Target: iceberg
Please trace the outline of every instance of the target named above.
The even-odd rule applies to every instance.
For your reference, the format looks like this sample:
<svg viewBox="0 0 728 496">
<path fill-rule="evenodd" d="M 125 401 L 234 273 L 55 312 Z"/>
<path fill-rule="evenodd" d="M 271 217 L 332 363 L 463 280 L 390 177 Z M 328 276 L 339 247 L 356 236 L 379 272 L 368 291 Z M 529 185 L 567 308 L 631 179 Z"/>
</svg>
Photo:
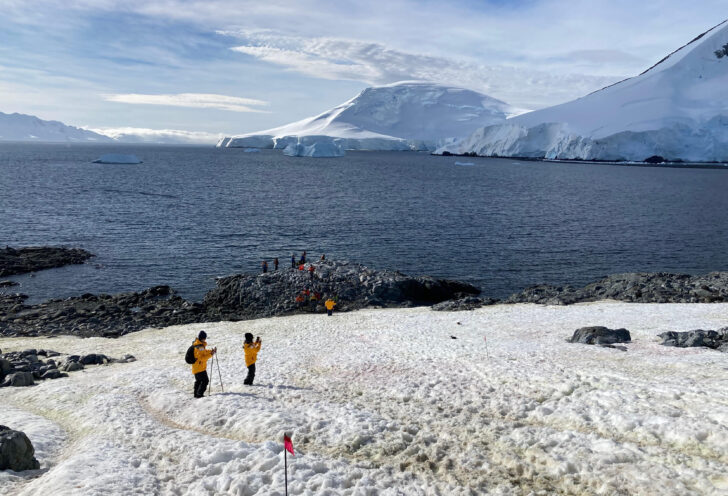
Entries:
<svg viewBox="0 0 728 496">
<path fill-rule="evenodd" d="M 112 164 L 141 164 L 142 162 L 136 155 L 130 154 L 104 154 L 99 158 L 93 161 L 93 163 Z"/>
</svg>

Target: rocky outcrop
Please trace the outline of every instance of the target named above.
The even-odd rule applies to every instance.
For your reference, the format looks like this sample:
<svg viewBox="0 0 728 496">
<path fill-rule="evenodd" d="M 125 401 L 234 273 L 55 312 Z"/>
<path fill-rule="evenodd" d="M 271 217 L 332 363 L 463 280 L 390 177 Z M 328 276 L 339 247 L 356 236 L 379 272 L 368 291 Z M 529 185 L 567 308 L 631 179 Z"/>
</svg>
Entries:
<svg viewBox="0 0 728 496">
<path fill-rule="evenodd" d="M 205 296 L 203 303 L 210 318 L 217 320 L 235 320 L 265 317 L 309 311 L 323 311 L 321 299 L 312 301 L 308 296 L 303 304 L 296 303 L 296 297 L 307 289 L 313 295 L 318 292 L 323 300 L 330 297 L 339 300 L 335 311 L 346 311 L 370 307 L 401 307 L 430 305 L 455 298 L 478 294 L 480 290 L 468 284 L 425 276 L 411 277 L 396 271 L 370 269 L 362 265 L 343 261 L 327 260 L 304 265 L 304 270 L 287 269 L 255 275 L 236 275 L 219 279 L 216 287 Z"/>
<path fill-rule="evenodd" d="M 120 359 L 111 358 L 100 354 L 76 355 L 63 356 L 59 353 L 51 350 L 43 350 L 29 349 L 22 351 L 0 354 L 0 387 L 22 387 L 34 385 L 38 381 L 68 377 L 67 372 L 72 372 L 84 369 L 86 365 L 102 365 L 114 363 L 125 363 L 135 361 L 133 355 L 126 355 Z"/>
<path fill-rule="evenodd" d="M 79 264 L 83 263 L 94 255 L 89 252 L 82 249 L 74 248 L 52 247 L 31 247 L 16 249 L 9 247 L 0 250 L 0 277 L 17 274 L 19 274 L 74 264 Z"/>
<path fill-rule="evenodd" d="M 611 275 L 582 287 L 540 285 L 530 287 L 508 298 L 505 303 L 530 303 L 563 305 L 575 303 L 611 299 L 629 302 L 652 303 L 707 303 L 728 301 L 728 272 L 713 272 L 708 274 L 695 276 L 694 275 L 661 273 L 631 273 Z"/>
<path fill-rule="evenodd" d="M 95 336 L 116 337 L 150 327 L 159 327 L 205 321 L 206 317 L 202 305 L 189 302 L 174 294 L 173 290 L 167 286 L 159 286 L 140 292 L 111 295 L 103 294 L 99 295 L 85 294 L 79 297 L 52 300 L 36 305 L 26 305 L 22 302 L 28 297 L 24 295 L 0 295 L 0 335 L 9 336 L 30 336 L 68 334 L 86 337 Z"/>
<path fill-rule="evenodd" d="M 705 347 L 728 353 L 728 326 L 717 330 L 695 330 L 683 332 L 667 332 L 658 335 L 664 341 L 660 344 L 667 346 L 682 347 Z"/>
<path fill-rule="evenodd" d="M 601 326 L 590 326 L 580 328 L 575 331 L 569 342 L 574 343 L 605 345 L 611 345 L 617 343 L 624 343 L 631 342 L 631 336 L 628 330 L 623 328 L 617 329 L 611 329 Z"/>
<path fill-rule="evenodd" d="M 0 470 L 10 470 L 19 472 L 27 470 L 36 470 L 40 468 L 39 462 L 34 456 L 34 449 L 28 437 L 23 432 L 10 429 L 10 428 L 0 424 Z"/>
<path fill-rule="evenodd" d="M 462 298 L 444 301 L 433 305 L 431 309 L 434 311 L 467 311 L 476 309 L 481 307 L 495 304 L 499 302 L 498 299 L 467 296 Z"/>
</svg>

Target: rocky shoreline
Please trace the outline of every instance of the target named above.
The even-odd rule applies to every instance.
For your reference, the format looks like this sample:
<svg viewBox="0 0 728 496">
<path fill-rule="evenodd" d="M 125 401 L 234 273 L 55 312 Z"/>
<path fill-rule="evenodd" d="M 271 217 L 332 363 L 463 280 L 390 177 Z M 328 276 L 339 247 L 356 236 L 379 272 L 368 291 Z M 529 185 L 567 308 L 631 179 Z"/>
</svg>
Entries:
<svg viewBox="0 0 728 496">
<path fill-rule="evenodd" d="M 8 246 L 0 251 L 0 277 L 27 273 L 74 264 L 81 264 L 95 255 L 85 250 L 76 248 L 52 247 L 27 247 L 15 249 Z"/>
<path fill-rule="evenodd" d="M 412 277 L 392 270 L 374 270 L 360 264 L 338 260 L 327 260 L 304 264 L 303 270 L 289 268 L 258 274 L 240 274 L 219 278 L 215 288 L 208 292 L 201 303 L 188 301 L 178 296 L 170 286 L 159 286 L 139 292 L 110 295 L 85 294 L 78 297 L 51 300 L 35 305 L 25 305 L 26 295 L 0 293 L 0 337 L 65 335 L 117 337 L 146 328 L 228 320 L 233 321 L 303 313 L 324 313 L 323 300 L 331 298 L 337 301 L 336 313 L 366 308 L 397 308 L 429 305 L 434 311 L 455 311 L 472 310 L 485 305 L 527 303 L 561 305 L 610 299 L 628 302 L 653 303 L 699 303 L 728 302 L 728 272 L 715 272 L 698 276 L 664 273 L 631 273 L 611 275 L 582 287 L 542 285 L 532 286 L 503 300 L 479 296 L 479 289 L 466 283 L 424 276 Z"/>
</svg>

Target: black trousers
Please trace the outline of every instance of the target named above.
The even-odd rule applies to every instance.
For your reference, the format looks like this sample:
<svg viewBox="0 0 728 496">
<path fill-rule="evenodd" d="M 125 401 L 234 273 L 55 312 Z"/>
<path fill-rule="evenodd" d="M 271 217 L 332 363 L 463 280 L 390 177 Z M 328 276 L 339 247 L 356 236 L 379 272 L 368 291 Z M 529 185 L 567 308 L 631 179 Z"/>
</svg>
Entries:
<svg viewBox="0 0 728 496">
<path fill-rule="evenodd" d="M 194 397 L 198 398 L 204 396 L 206 390 L 209 383 L 209 378 L 206 370 L 195 374 L 194 393 Z"/>
<path fill-rule="evenodd" d="M 246 385 L 252 385 L 255 375 L 255 364 L 251 364 L 253 365 L 248 366 L 248 372 L 247 376 L 244 381 L 245 386 Z"/>
</svg>

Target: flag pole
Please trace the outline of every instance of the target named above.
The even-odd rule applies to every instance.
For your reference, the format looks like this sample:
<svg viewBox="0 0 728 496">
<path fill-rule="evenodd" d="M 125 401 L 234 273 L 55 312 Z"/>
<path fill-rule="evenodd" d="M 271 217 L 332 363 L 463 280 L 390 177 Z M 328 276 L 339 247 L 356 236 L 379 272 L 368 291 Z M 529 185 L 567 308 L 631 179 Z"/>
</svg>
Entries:
<svg viewBox="0 0 728 496">
<path fill-rule="evenodd" d="M 284 436 L 284 452 L 285 478 L 285 495 L 288 496 L 287 477 L 287 449 L 285 449 L 285 433 Z"/>
</svg>

